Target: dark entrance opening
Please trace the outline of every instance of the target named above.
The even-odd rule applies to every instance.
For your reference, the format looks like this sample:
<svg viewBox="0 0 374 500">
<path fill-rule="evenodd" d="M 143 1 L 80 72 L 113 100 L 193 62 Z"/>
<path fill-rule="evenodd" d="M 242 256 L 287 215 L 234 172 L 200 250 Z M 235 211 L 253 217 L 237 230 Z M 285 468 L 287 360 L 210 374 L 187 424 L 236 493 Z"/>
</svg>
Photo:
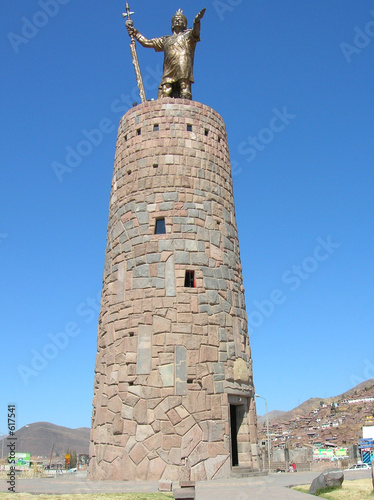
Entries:
<svg viewBox="0 0 374 500">
<path fill-rule="evenodd" d="M 238 454 L 238 445 L 237 436 L 238 432 L 237 423 L 237 406 L 235 405 L 230 404 L 230 417 L 231 439 L 231 452 L 232 466 L 237 466 L 239 465 Z"/>
</svg>

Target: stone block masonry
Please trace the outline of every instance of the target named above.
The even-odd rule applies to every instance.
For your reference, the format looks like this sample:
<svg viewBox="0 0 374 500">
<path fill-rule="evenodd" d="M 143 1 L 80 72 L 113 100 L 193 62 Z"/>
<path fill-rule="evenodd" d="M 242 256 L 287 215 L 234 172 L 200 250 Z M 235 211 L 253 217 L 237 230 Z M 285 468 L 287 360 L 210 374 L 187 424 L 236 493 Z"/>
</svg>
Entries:
<svg viewBox="0 0 374 500">
<path fill-rule="evenodd" d="M 117 143 L 111 193 L 95 374 L 90 455 L 90 478 L 102 480 L 180 480 L 188 472 L 190 480 L 203 480 L 229 476 L 232 465 L 258 468 L 256 419 L 251 357 L 249 344 L 229 153 L 224 122 L 214 110 L 200 103 L 178 99 L 163 99 L 144 103 L 129 110 L 120 122 Z"/>
</svg>

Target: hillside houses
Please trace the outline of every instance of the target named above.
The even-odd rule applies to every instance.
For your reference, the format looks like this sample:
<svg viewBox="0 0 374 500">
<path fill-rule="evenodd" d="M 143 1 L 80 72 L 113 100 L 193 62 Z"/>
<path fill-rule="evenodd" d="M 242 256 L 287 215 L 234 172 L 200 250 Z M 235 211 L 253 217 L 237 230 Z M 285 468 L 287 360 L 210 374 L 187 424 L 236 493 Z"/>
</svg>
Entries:
<svg viewBox="0 0 374 500">
<path fill-rule="evenodd" d="M 292 416 L 286 420 L 274 420 L 269 422 L 269 431 L 273 448 L 295 448 L 307 446 L 335 446 L 339 447 L 354 444 L 362 437 L 362 426 L 367 425 L 374 425 L 374 386 L 357 391 L 351 398 L 343 396 L 320 401 L 319 406 L 315 406 L 305 415 L 295 414 L 303 405 L 287 414 Z M 260 439 L 266 439 L 266 426 L 264 422 L 262 427 L 259 431 Z"/>
</svg>

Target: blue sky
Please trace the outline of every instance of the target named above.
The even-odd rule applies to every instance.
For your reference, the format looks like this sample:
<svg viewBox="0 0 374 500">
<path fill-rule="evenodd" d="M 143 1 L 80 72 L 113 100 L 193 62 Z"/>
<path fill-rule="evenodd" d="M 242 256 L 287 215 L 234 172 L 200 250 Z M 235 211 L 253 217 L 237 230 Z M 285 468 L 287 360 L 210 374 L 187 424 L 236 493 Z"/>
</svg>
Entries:
<svg viewBox="0 0 374 500">
<path fill-rule="evenodd" d="M 374 121 L 373 114 L 374 8 L 371 1 L 285 0 L 162 1 L 132 1 L 135 25 L 147 38 L 170 33 L 170 19 L 178 8 L 184 9 L 190 24 L 200 8 L 207 7 L 195 60 L 193 98 L 216 109 L 226 121 L 233 171 L 236 210 L 246 294 L 256 391 L 267 399 L 270 410 L 289 410 L 310 397 L 333 396 L 374 375 L 373 334 L 373 252 L 373 195 Z M 90 426 L 98 311 L 102 279 L 110 187 L 118 122 L 136 96 L 136 85 L 122 12 L 126 2 L 4 0 L 0 20 L 0 48 L 2 57 L 1 100 L 1 216 L 0 223 L 2 372 L 0 432 L 5 433 L 7 403 L 17 403 L 18 427 L 40 420 L 73 427 Z M 148 98 L 155 98 L 162 65 L 162 54 L 137 47 Z M 52 165 L 66 165 L 68 150 L 75 151 L 75 165 L 58 177 Z M 263 401 L 258 401 L 258 414 L 264 413 Z"/>
</svg>

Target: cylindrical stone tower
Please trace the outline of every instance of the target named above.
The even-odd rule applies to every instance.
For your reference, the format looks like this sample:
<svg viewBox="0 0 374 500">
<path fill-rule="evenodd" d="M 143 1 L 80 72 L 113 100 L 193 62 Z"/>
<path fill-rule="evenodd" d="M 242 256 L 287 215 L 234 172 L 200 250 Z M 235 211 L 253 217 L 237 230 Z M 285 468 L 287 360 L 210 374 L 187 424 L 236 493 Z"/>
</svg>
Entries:
<svg viewBox="0 0 374 500">
<path fill-rule="evenodd" d="M 90 477 L 94 479 L 133 480 L 178 479 L 188 471 L 191 481 L 229 476 L 234 465 L 258 470 L 256 417 L 250 353 L 228 146 L 224 121 L 213 109 L 197 102 L 180 99 L 165 98 L 144 103 L 129 110 L 120 122 L 111 193 L 105 266 L 99 323 L 90 453 Z"/>
</svg>

